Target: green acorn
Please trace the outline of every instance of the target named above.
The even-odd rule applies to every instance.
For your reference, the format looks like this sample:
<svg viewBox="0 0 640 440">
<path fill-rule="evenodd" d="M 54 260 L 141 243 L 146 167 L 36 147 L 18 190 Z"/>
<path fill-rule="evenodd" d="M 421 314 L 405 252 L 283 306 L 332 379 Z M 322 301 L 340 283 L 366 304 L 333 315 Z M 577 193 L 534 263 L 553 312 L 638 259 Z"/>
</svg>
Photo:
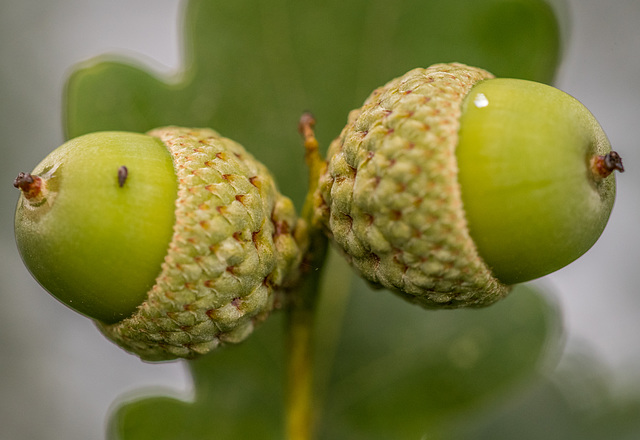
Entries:
<svg viewBox="0 0 640 440">
<path fill-rule="evenodd" d="M 549 86 L 524 80 L 496 79 L 488 71 L 453 63 L 415 69 L 375 90 L 360 108 L 351 112 L 347 125 L 329 148 L 327 164 L 316 194 L 316 217 L 357 272 L 375 285 L 387 288 L 424 307 L 445 308 L 488 305 L 507 295 L 510 285 L 537 278 L 563 267 L 583 254 L 594 244 L 606 225 L 615 197 L 615 170 L 623 170 L 619 156 L 613 151 L 599 124 L 587 109 L 570 96 Z"/>
<path fill-rule="evenodd" d="M 17 244 L 25 264 L 43 287 L 65 304 L 95 320 L 103 333 L 125 349 L 151 361 L 193 357 L 210 351 L 222 343 L 242 341 L 280 303 L 280 292 L 296 281 L 306 241 L 306 225 L 297 218 L 292 201 L 280 194 L 269 171 L 240 145 L 212 130 L 169 127 L 153 130 L 146 135 L 120 132 L 103 132 L 85 135 L 67 142 L 49 155 L 30 174 L 21 173 L 13 184 L 22 190 L 14 219 Z"/>
</svg>

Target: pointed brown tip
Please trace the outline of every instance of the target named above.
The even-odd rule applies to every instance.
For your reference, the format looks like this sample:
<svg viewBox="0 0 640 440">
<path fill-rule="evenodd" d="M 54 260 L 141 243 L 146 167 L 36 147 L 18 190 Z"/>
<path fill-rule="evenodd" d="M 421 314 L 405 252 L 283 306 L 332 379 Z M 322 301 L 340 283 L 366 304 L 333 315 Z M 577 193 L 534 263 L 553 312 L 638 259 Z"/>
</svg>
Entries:
<svg viewBox="0 0 640 440">
<path fill-rule="evenodd" d="M 13 186 L 21 190 L 24 196 L 28 199 L 32 199 L 40 195 L 42 187 L 42 180 L 39 176 L 28 173 L 20 172 L 14 181 Z"/>
<path fill-rule="evenodd" d="M 604 155 L 597 156 L 592 159 L 591 164 L 592 171 L 594 175 L 600 178 L 605 178 L 615 171 L 624 172 L 624 168 L 621 157 L 616 151 L 611 151 Z"/>
<path fill-rule="evenodd" d="M 305 138 L 309 136 L 309 133 L 313 131 L 316 121 L 312 113 L 307 111 L 302 114 L 300 118 L 298 127 L 299 133 L 303 135 Z"/>
<path fill-rule="evenodd" d="M 611 152 L 604 156 L 605 165 L 611 172 L 615 171 L 624 172 L 624 167 L 622 163 L 622 159 L 618 153 L 612 150 Z"/>
</svg>

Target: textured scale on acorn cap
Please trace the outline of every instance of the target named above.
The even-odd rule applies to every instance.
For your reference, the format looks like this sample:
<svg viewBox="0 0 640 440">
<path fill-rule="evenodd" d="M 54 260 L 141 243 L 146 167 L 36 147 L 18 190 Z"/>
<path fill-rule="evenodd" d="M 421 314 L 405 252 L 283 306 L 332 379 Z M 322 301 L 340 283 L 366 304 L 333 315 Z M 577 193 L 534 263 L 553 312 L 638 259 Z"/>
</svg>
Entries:
<svg viewBox="0 0 640 440">
<path fill-rule="evenodd" d="M 350 113 L 347 125 L 329 147 L 327 167 L 319 185 L 316 214 L 352 266 L 366 279 L 375 285 L 387 288 L 425 307 L 451 308 L 488 305 L 505 296 L 510 289 L 494 277 L 479 255 L 467 227 L 457 176 L 456 149 L 462 101 L 475 83 L 494 77 L 484 70 L 455 63 L 414 69 L 373 92 L 361 107 Z"/>
<path fill-rule="evenodd" d="M 220 344 L 241 342 L 250 334 L 256 324 L 266 318 L 279 302 L 279 289 L 285 288 L 295 280 L 305 244 L 305 225 L 297 218 L 292 201 L 279 193 L 274 180 L 269 171 L 240 145 L 210 129 L 168 127 L 154 130 L 147 134 L 160 139 L 170 151 L 179 183 L 173 237 L 159 275 L 146 300 L 131 317 L 112 325 L 98 324 L 104 334 L 123 348 L 138 355 L 143 359 L 152 361 L 194 357 L 209 352 Z"/>
</svg>

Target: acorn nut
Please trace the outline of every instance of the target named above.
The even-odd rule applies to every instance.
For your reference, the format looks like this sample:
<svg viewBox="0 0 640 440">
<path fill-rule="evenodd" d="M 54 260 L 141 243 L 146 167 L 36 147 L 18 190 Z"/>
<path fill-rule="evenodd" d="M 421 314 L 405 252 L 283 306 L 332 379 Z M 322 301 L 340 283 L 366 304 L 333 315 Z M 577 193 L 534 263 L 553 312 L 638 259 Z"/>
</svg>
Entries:
<svg viewBox="0 0 640 440">
<path fill-rule="evenodd" d="M 282 290 L 295 283 L 306 242 L 305 224 L 297 218 L 292 201 L 280 194 L 269 171 L 240 145 L 210 129 L 165 127 L 143 134 L 120 132 L 102 132 L 85 135 L 69 141 L 50 154 L 30 173 L 21 173 L 13 184 L 21 190 L 15 217 L 15 231 L 18 248 L 27 267 L 40 284 L 63 303 L 93 319 L 104 334 L 125 349 L 149 361 L 194 357 L 208 352 L 222 343 L 242 341 L 251 333 L 254 325 L 266 318 L 279 303 Z"/>
<path fill-rule="evenodd" d="M 510 285 L 540 277 L 565 266 L 587 251 L 596 241 L 606 225 L 615 197 L 615 170 L 623 171 L 622 162 L 592 114 L 574 98 L 552 87 L 525 80 L 495 78 L 485 70 L 454 63 L 414 69 L 371 93 L 362 107 L 350 112 L 347 125 L 329 147 L 327 163 L 315 197 L 316 217 L 357 272 L 373 284 L 393 291 L 427 308 L 450 308 L 488 305 L 507 295 Z"/>
</svg>

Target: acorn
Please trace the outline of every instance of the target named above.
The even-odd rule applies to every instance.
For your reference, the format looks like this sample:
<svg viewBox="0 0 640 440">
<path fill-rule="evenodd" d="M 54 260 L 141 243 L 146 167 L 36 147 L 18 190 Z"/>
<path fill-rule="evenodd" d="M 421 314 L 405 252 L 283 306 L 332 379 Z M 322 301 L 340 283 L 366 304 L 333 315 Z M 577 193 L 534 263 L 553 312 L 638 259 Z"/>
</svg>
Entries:
<svg viewBox="0 0 640 440">
<path fill-rule="evenodd" d="M 499 79 L 482 69 L 454 63 L 415 69 L 375 90 L 359 109 L 350 112 L 347 125 L 329 147 L 326 164 L 315 197 L 315 222 L 321 225 L 357 272 L 375 286 L 386 288 L 426 308 L 448 308 L 486 306 L 506 296 L 511 285 L 534 279 L 562 268 L 586 252 L 600 236 L 608 220 L 615 199 L 615 170 L 623 171 L 622 162 L 592 114 L 574 98 L 550 86 L 518 79 Z"/>
<path fill-rule="evenodd" d="M 104 334 L 123 348 L 149 361 L 190 358 L 207 353 L 221 344 L 240 342 L 281 303 L 284 290 L 296 282 L 306 242 L 306 226 L 297 216 L 292 201 L 280 193 L 270 172 L 239 144 L 210 129 L 166 127 L 143 134 L 123 132 L 102 132 L 84 135 L 69 141 L 51 153 L 30 173 L 21 173 L 13 184 L 21 190 L 15 217 L 15 233 L 18 248 L 26 266 L 41 285 L 64 304 L 93 319 Z"/>
</svg>

